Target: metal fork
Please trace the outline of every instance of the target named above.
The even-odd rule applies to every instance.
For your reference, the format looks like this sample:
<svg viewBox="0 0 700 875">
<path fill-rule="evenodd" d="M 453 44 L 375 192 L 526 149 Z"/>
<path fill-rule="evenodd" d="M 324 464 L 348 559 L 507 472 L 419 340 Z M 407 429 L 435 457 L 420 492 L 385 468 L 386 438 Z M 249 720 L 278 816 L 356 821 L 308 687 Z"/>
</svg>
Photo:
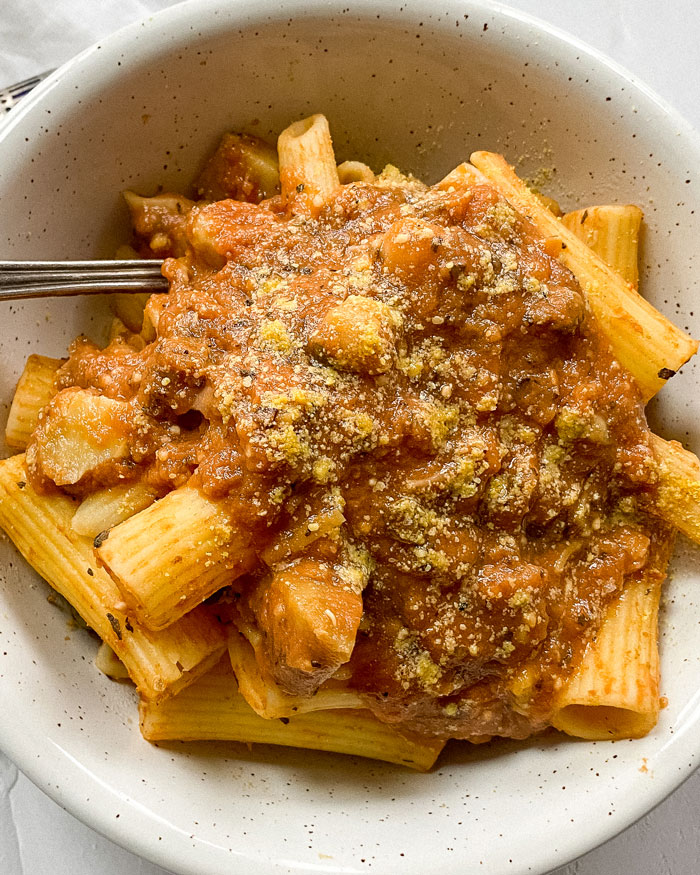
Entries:
<svg viewBox="0 0 700 875">
<path fill-rule="evenodd" d="M 96 261 L 0 261 L 0 300 L 86 294 L 97 294 L 116 291 L 133 292 L 155 292 L 167 290 L 168 282 L 160 273 L 162 262 L 153 260 L 100 260 Z M 51 72 L 48 71 L 0 90 L 0 118 Z"/>
<path fill-rule="evenodd" d="M 0 300 L 4 300 L 117 292 L 165 292 L 169 283 L 161 274 L 162 260 L 131 260 L 57 261 L 0 261 Z"/>
<path fill-rule="evenodd" d="M 0 90 L 0 117 L 5 113 L 10 111 L 22 97 L 26 96 L 33 88 L 49 75 L 51 71 L 47 71 Z"/>
</svg>

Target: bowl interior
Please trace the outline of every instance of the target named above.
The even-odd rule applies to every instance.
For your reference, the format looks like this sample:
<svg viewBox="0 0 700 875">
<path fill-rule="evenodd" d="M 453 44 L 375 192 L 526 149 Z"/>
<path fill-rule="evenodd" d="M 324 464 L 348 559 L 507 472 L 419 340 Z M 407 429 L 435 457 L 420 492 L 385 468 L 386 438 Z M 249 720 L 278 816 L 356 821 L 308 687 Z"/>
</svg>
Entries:
<svg viewBox="0 0 700 875">
<path fill-rule="evenodd" d="M 270 139 L 296 118 L 321 111 L 329 118 L 339 160 L 356 157 L 378 168 L 389 162 L 433 182 L 479 147 L 500 152 L 567 208 L 611 201 L 639 203 L 645 212 L 644 292 L 678 324 L 700 333 L 700 311 L 696 316 L 700 198 L 690 168 L 700 166 L 698 145 L 690 129 L 630 79 L 581 47 L 501 7 L 472 2 L 415 3 L 239 2 L 226 6 L 209 1 L 182 4 L 126 29 L 68 64 L 19 109 L 0 134 L 0 254 L 6 258 L 109 257 L 128 234 L 120 190 L 186 189 L 222 131 L 243 130 Z M 592 745 L 547 736 L 523 745 L 454 746 L 428 776 L 348 758 L 273 749 L 210 745 L 149 746 L 139 738 L 133 694 L 99 676 L 91 663 L 96 646 L 87 633 L 66 630 L 66 618 L 46 601 L 47 590 L 4 539 L 0 543 L 0 691 L 14 705 L 0 720 L 0 742 L 36 782 L 93 827 L 178 872 L 383 872 L 539 872 L 560 864 L 607 838 L 649 809 L 688 774 L 698 756 L 700 605 L 694 594 L 698 554 L 686 545 L 678 553 L 662 622 L 665 709 L 658 727 L 646 740 Z M 0 350 L 0 416 L 4 419 L 17 376 L 31 351 L 59 356 L 79 332 L 102 338 L 109 310 L 105 301 L 75 299 L 4 305 Z M 663 392 L 650 414 L 657 429 L 700 449 L 698 374 L 690 365 Z M 544 844 L 535 838 L 545 827 L 552 839 Z"/>
</svg>

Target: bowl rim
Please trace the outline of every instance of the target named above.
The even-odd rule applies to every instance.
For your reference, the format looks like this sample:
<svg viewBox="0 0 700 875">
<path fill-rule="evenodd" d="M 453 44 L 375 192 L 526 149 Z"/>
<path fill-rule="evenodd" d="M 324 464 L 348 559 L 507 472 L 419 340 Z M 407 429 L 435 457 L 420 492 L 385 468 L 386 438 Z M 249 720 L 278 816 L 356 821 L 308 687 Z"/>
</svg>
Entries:
<svg viewBox="0 0 700 875">
<path fill-rule="evenodd" d="M 0 747 L 35 785 L 81 821 L 120 846 L 152 862 L 189 875 L 213 875 L 214 870 L 192 852 L 183 858 L 182 847 L 169 849 L 167 842 L 159 842 L 152 833 L 132 829 L 139 817 L 114 820 L 111 807 L 117 799 L 122 813 L 125 806 L 140 807 L 138 802 L 115 791 L 64 750 L 61 758 L 36 757 L 31 737 L 17 721 L 0 721 Z M 532 14 L 494 0 L 443 0 L 439 10 L 483 15 L 530 28 L 549 41 L 549 52 L 574 50 L 633 89 L 649 108 L 672 125 L 695 161 L 700 167 L 700 134 L 675 107 L 631 71 L 585 41 Z M 221 8 L 219 0 L 183 0 L 123 26 L 69 59 L 40 82 L 0 123 L 0 151 L 7 136 L 50 99 L 52 91 L 65 77 L 90 66 L 105 46 L 112 51 L 128 47 L 135 35 L 142 34 L 145 28 L 175 27 L 195 15 L 205 13 L 198 23 L 202 35 L 215 32 L 225 20 L 222 16 L 217 25 L 205 14 Z M 600 822 L 584 836 L 558 837 L 558 848 L 520 862 L 510 870 L 515 875 L 545 873 L 570 862 L 616 836 L 658 806 L 690 777 L 698 766 L 687 754 L 670 761 L 677 769 L 665 769 L 656 782 L 647 784 L 648 791 L 627 802 L 624 811 Z M 236 0 L 226 8 L 244 21 L 247 15 L 279 19 L 291 16 L 333 16 L 346 5 L 344 0 Z M 430 0 L 410 5 L 394 0 L 354 0 L 352 12 L 364 18 L 381 10 L 382 18 L 396 18 L 402 5 L 403 22 L 417 20 L 421 5 L 430 10 Z M 284 861 L 270 860 L 268 868 L 256 870 L 262 875 L 279 875 L 288 870 Z M 314 865 L 313 869 L 295 863 L 294 872 L 338 872 L 337 866 Z M 78 789 L 81 778 L 92 780 L 89 803 Z M 459 871 L 459 861 L 453 861 L 451 868 L 441 868 L 445 875 Z M 700 736 L 694 746 L 694 755 L 700 755 Z"/>
</svg>

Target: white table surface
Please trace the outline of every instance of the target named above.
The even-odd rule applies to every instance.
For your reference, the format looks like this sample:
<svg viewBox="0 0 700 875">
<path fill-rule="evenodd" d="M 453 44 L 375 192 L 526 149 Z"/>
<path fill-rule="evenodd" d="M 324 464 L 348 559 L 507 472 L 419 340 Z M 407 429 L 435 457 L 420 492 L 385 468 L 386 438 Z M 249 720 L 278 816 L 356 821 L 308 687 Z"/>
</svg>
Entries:
<svg viewBox="0 0 700 875">
<path fill-rule="evenodd" d="M 700 128 L 700 2 L 696 0 L 566 0 L 511 0 L 508 5 L 541 17 L 602 50 L 643 79 Z M 77 821 L 36 788 L 0 753 L 0 874 L 5 875 L 168 875 L 166 871 L 120 848 Z M 0 87 L 54 67 L 113 30 L 148 13 L 171 5 L 172 0 L 0 0 Z M 700 773 L 695 774 L 655 811 L 616 838 L 551 875 L 616 875 L 625 871 L 639 875 L 697 875 L 700 871 Z"/>
</svg>

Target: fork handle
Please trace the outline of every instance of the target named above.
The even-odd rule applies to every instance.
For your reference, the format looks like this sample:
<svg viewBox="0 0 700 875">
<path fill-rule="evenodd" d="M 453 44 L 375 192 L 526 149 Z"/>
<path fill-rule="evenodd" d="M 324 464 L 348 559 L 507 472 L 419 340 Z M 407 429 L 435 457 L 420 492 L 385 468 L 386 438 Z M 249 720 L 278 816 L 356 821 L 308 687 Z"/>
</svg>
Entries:
<svg viewBox="0 0 700 875">
<path fill-rule="evenodd" d="M 16 83 L 0 90 L 0 117 L 11 110 L 19 100 L 27 94 L 53 71 L 47 71 L 45 72 Z"/>
<path fill-rule="evenodd" d="M 88 261 L 42 262 L 0 261 L 0 300 L 10 300 L 118 292 L 135 292 L 150 293 L 168 291 L 168 282 L 161 274 L 162 261 L 152 260 L 98 260 Z"/>
</svg>

